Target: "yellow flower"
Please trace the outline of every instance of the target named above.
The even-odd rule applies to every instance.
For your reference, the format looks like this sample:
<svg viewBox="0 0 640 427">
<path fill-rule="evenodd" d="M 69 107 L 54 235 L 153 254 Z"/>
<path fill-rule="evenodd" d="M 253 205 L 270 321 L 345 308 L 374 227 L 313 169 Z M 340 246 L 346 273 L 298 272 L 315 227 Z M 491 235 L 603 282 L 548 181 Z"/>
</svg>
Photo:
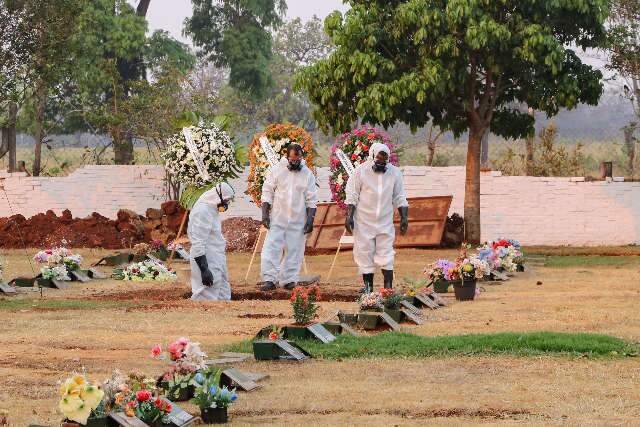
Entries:
<svg viewBox="0 0 640 427">
<path fill-rule="evenodd" d="M 91 385 L 87 385 L 80 394 L 80 398 L 84 401 L 85 405 L 89 407 L 91 410 L 97 408 L 104 396 L 103 390 Z"/>
<path fill-rule="evenodd" d="M 82 404 L 78 409 L 66 415 L 69 420 L 78 422 L 83 425 L 85 425 L 91 413 L 92 409 L 88 405 Z"/>
<path fill-rule="evenodd" d="M 66 417 L 70 419 L 83 405 L 83 401 L 77 396 L 68 396 L 62 398 L 59 403 L 59 408 L 62 413 Z"/>
</svg>

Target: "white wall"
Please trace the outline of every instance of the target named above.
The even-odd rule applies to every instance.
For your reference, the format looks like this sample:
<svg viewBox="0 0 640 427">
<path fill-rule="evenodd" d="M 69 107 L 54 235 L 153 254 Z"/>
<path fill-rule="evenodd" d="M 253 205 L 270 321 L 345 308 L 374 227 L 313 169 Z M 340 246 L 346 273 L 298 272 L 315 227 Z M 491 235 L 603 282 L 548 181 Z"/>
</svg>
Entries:
<svg viewBox="0 0 640 427">
<path fill-rule="evenodd" d="M 580 178 L 504 177 L 498 172 L 482 173 L 481 218 L 483 240 L 506 236 L 530 245 L 613 245 L 640 244 L 640 182 L 586 182 Z M 148 207 L 158 207 L 166 198 L 163 167 L 159 166 L 85 166 L 66 177 L 52 178 L 33 178 L 20 174 L 8 174 L 0 171 L 0 186 L 4 186 L 6 193 L 0 190 L 0 218 L 19 212 L 27 217 L 51 209 L 58 214 L 68 208 L 74 216 L 83 217 L 95 211 L 113 219 L 120 208 L 127 208 L 143 214 Z M 465 167 L 404 167 L 405 184 L 409 197 L 445 195 L 454 195 L 450 212 L 463 213 Z M 231 183 L 236 190 L 236 199 L 226 216 L 245 216 L 260 217 L 260 212 L 245 194 L 247 170 L 243 175 Z M 329 201 L 328 169 L 318 169 L 321 201 Z"/>
</svg>

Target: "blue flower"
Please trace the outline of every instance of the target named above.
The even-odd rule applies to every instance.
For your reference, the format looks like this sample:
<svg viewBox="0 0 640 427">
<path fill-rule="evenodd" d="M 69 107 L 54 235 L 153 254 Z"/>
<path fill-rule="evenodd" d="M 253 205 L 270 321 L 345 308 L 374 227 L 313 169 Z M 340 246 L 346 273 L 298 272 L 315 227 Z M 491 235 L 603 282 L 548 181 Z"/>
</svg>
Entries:
<svg viewBox="0 0 640 427">
<path fill-rule="evenodd" d="M 213 385 L 209 388 L 209 392 L 211 395 L 215 395 L 217 393 L 218 389 L 219 388 L 215 385 Z"/>
<path fill-rule="evenodd" d="M 234 393 L 234 395 L 233 393 L 230 399 L 232 403 L 233 402 L 236 401 L 238 396 L 236 396 L 238 395 Z"/>
<path fill-rule="evenodd" d="M 224 398 L 229 397 L 230 393 L 231 394 L 227 388 L 225 388 L 227 387 L 223 388 L 221 392 L 221 396 Z"/>
<path fill-rule="evenodd" d="M 202 384 L 204 381 L 204 375 L 202 373 L 198 372 L 195 376 L 194 379 L 198 384 Z"/>
</svg>

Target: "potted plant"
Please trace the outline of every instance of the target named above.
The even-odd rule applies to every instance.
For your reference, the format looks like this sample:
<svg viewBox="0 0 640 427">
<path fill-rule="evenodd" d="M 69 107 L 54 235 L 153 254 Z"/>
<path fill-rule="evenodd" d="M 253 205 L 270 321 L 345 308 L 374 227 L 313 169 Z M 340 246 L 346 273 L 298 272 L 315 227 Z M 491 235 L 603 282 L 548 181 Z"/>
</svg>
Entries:
<svg viewBox="0 0 640 427">
<path fill-rule="evenodd" d="M 88 426 L 106 426 L 106 415 L 103 410 L 98 410 L 103 400 L 104 392 L 98 387 L 89 383 L 84 375 L 77 374 L 63 382 L 60 387 L 60 394 L 61 398 L 58 405 L 59 409 L 65 417 L 64 424 L 71 426 L 72 424 Z"/>
<path fill-rule="evenodd" d="M 475 300 L 476 292 L 476 286 L 477 280 L 484 277 L 490 271 L 487 262 L 475 257 L 470 258 L 464 258 L 457 263 L 457 269 L 460 281 L 453 284 L 456 299 L 460 301 Z"/>
<path fill-rule="evenodd" d="M 373 312 L 382 312 L 384 308 L 381 295 L 377 292 L 368 293 L 362 294 L 359 300 L 360 311 L 357 322 L 360 327 L 364 329 L 374 329 L 377 327 L 379 316 L 377 313 L 370 313 Z"/>
<path fill-rule="evenodd" d="M 383 311 L 385 312 L 398 323 L 402 320 L 402 313 L 400 310 L 400 302 L 404 300 L 404 295 L 393 290 L 394 289 L 383 288 L 378 291 L 378 292 L 382 301 Z"/>
<path fill-rule="evenodd" d="M 193 342 L 186 338 L 180 338 L 167 346 L 167 353 L 163 352 L 159 344 L 154 346 L 151 351 L 151 355 L 153 358 L 170 361 L 170 365 L 161 378 L 160 383 L 166 394 L 169 399 L 176 402 L 188 400 L 192 396 L 195 387 L 194 376 L 198 371 L 207 369 L 205 361 L 207 356 L 200 348 L 199 343 Z"/>
<path fill-rule="evenodd" d="M 294 338 L 303 339 L 307 338 L 307 326 L 316 316 L 317 311 L 319 307 L 316 303 L 320 296 L 319 286 L 313 286 L 309 288 L 299 287 L 294 288 L 290 297 L 290 301 L 293 311 L 294 325 L 285 328 L 287 338 Z"/>
<path fill-rule="evenodd" d="M 195 390 L 194 397 L 191 401 L 200 408 L 202 421 L 208 424 L 220 424 L 228 422 L 228 406 L 237 400 L 237 395 L 234 389 L 230 390 L 226 387 L 220 387 L 220 381 L 221 371 L 217 370 L 216 374 L 208 376 L 201 374 L 197 374 L 196 378 L 198 385 Z"/>
<path fill-rule="evenodd" d="M 444 259 L 441 259 L 425 268 L 424 272 L 433 288 L 433 291 L 439 293 L 447 293 L 450 285 L 451 277 L 449 271 L 455 267 L 455 263 Z"/>
<path fill-rule="evenodd" d="M 171 412 L 172 407 L 170 402 L 154 395 L 150 390 L 142 389 L 128 396 L 125 406 L 125 414 L 130 417 L 134 416 L 153 427 L 159 427 L 165 425 L 164 418 Z"/>
</svg>

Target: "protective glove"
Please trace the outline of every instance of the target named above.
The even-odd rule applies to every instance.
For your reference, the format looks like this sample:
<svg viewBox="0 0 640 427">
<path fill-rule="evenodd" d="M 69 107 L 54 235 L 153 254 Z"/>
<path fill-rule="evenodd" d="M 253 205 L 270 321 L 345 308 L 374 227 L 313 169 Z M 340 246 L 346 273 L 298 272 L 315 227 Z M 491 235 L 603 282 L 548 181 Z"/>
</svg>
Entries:
<svg viewBox="0 0 640 427">
<path fill-rule="evenodd" d="M 204 255 L 194 258 L 194 259 L 200 270 L 201 274 L 202 282 L 203 286 L 209 287 L 213 286 L 213 276 L 211 272 L 208 267 L 207 258 L 206 260 L 206 255 Z"/>
<path fill-rule="evenodd" d="M 262 206 L 262 225 L 267 229 L 271 228 L 270 227 L 270 218 L 271 204 L 263 201 Z"/>
<path fill-rule="evenodd" d="M 304 229 L 304 233 L 307 234 L 311 233 L 313 230 L 315 214 L 316 214 L 316 208 L 307 208 L 306 213 L 307 213 L 306 222 Z"/>
<path fill-rule="evenodd" d="M 401 235 L 405 235 L 408 229 L 409 220 L 408 217 L 408 206 L 403 206 L 405 207 L 400 207 L 399 206 L 398 211 L 400 215 L 400 231 Z"/>
<path fill-rule="evenodd" d="M 348 205 L 347 209 L 347 213 L 345 222 L 345 226 L 346 230 L 350 233 L 352 233 L 355 225 L 354 218 L 356 207 L 355 205 Z"/>
</svg>

